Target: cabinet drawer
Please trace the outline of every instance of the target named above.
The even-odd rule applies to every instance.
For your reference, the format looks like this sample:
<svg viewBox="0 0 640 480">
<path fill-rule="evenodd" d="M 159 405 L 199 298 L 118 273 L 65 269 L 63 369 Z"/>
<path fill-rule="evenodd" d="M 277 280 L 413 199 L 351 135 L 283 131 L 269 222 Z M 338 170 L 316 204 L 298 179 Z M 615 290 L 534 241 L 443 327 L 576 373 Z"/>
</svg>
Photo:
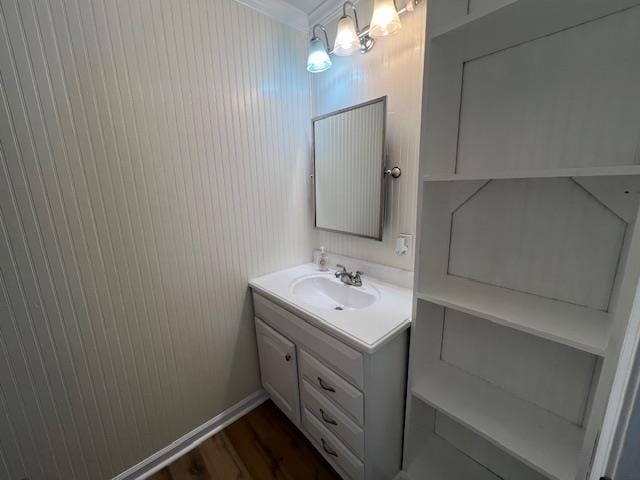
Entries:
<svg viewBox="0 0 640 480">
<path fill-rule="evenodd" d="M 303 429 L 315 442 L 318 449 L 330 462 L 335 464 L 350 480 L 363 480 L 364 476 L 364 466 L 362 462 L 358 460 L 338 438 L 330 432 L 307 410 L 303 410 Z"/>
<path fill-rule="evenodd" d="M 255 317 L 256 333 L 262 384 L 275 404 L 289 417 L 294 424 L 299 425 L 300 421 L 300 412 L 298 379 L 296 349 L 294 344 Z"/>
<path fill-rule="evenodd" d="M 298 345 L 305 348 L 359 388 L 363 387 L 363 358 L 362 354 L 331 336 L 314 327 L 295 315 L 259 294 L 253 292 L 255 315 L 282 333 Z"/>
<path fill-rule="evenodd" d="M 362 392 L 358 390 L 307 352 L 300 350 L 300 369 L 302 377 L 306 378 L 308 382 L 317 387 L 319 392 L 324 396 L 339 406 L 355 420 L 359 425 L 363 425 L 363 416 L 364 404 Z"/>
<path fill-rule="evenodd" d="M 302 407 L 313 413 L 318 420 L 330 431 L 333 433 L 361 459 L 364 459 L 364 431 L 346 416 L 340 409 L 327 399 L 313 386 L 308 381 L 303 379 L 301 387 L 301 395 Z"/>
</svg>

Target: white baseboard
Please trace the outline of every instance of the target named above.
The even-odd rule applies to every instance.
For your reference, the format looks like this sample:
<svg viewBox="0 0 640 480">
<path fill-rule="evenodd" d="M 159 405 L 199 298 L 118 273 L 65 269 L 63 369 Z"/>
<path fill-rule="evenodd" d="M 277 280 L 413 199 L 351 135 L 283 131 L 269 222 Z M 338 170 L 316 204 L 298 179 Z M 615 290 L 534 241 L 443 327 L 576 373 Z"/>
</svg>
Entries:
<svg viewBox="0 0 640 480">
<path fill-rule="evenodd" d="M 255 408 L 268 399 L 268 394 L 262 389 L 255 392 L 193 430 L 147 458 L 113 478 L 112 480 L 144 480 L 171 463 L 178 458 L 199 445 L 203 442 Z"/>
</svg>

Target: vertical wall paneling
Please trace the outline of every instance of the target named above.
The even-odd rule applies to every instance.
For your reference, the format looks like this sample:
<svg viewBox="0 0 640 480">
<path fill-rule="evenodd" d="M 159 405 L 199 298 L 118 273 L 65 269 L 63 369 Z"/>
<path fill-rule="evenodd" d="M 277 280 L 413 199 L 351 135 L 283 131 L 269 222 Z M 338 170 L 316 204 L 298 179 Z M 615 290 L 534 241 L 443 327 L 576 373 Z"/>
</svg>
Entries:
<svg viewBox="0 0 640 480">
<path fill-rule="evenodd" d="M 637 24 L 640 20 L 640 8 L 632 8 L 574 26 L 534 41 L 525 42 L 464 62 L 460 104 L 460 125 L 458 134 L 456 172 L 498 171 L 504 168 L 531 170 L 553 166 L 557 168 L 610 165 L 635 165 L 639 163 L 638 132 L 634 122 L 640 111 L 640 102 L 633 93 L 640 79 L 640 69 L 632 67 L 640 52 Z M 608 93 L 613 91 L 621 93 L 613 98 Z M 502 136 L 503 142 L 494 142 L 496 136 Z M 585 139 L 580 136 L 586 131 L 591 132 Z"/>
<path fill-rule="evenodd" d="M 539 180 L 498 180 L 489 182 L 467 199 L 452 212 L 449 254 L 447 269 L 448 274 L 502 287 L 586 306 L 604 311 L 608 310 L 614 285 L 618 260 L 622 253 L 627 223 L 577 182 L 563 178 Z M 534 269 L 526 267 L 531 258 L 536 258 Z M 504 232 L 498 233 L 498 225 L 510 225 Z M 591 246 L 585 245 L 586 238 L 595 240 Z M 508 262 L 501 261 L 506 257 L 515 259 Z M 592 245 L 603 245 L 595 250 Z"/>
<path fill-rule="evenodd" d="M 397 257 L 394 252 L 395 237 L 400 233 L 415 234 L 418 179 L 419 132 L 426 16 L 426 2 L 422 2 L 413 13 L 402 16 L 402 31 L 392 36 L 378 39 L 373 49 L 365 55 L 356 53 L 348 57 L 332 56 L 333 67 L 325 72 L 313 75 L 311 84 L 314 116 L 330 112 L 382 96 L 387 94 L 387 140 L 388 166 L 401 166 L 402 176 L 396 180 L 386 179 L 386 212 L 382 242 L 329 232 L 316 231 L 315 240 L 316 246 L 324 245 L 330 251 L 408 270 L 413 270 L 413 253 Z M 359 20 L 364 25 L 371 16 L 373 1 L 363 0 L 357 3 Z M 337 21 L 336 17 L 328 26 L 329 39 L 334 40 Z"/>
<path fill-rule="evenodd" d="M 306 35 L 231 0 L 0 0 L 0 403 L 0 478 L 61 479 L 111 478 L 260 388 L 250 303 L 246 285 L 249 277 L 308 261 L 312 244 L 309 135 L 310 101 L 308 73 L 304 70 Z"/>
</svg>

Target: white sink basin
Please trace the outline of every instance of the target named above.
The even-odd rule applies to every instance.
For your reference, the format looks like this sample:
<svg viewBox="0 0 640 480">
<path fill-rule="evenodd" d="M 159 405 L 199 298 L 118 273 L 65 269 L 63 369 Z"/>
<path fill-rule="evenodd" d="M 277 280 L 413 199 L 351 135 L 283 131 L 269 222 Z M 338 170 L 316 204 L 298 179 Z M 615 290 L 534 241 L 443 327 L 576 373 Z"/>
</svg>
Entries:
<svg viewBox="0 0 640 480">
<path fill-rule="evenodd" d="M 359 287 L 343 285 L 335 276 L 333 272 L 320 272 L 315 264 L 309 263 L 265 275 L 251 280 L 250 284 L 255 293 L 274 301 L 304 320 L 321 329 L 360 351 L 372 353 L 391 338 L 410 326 L 412 292 L 408 289 L 392 285 L 363 274 L 363 286 Z"/>
<path fill-rule="evenodd" d="M 333 276 L 333 274 L 317 274 L 299 278 L 291 283 L 290 291 L 292 295 L 300 301 L 317 308 L 340 311 L 341 310 L 358 310 L 366 308 L 376 303 L 380 297 L 380 293 L 375 287 L 366 284 L 360 287 L 350 286 L 344 284 Z"/>
</svg>

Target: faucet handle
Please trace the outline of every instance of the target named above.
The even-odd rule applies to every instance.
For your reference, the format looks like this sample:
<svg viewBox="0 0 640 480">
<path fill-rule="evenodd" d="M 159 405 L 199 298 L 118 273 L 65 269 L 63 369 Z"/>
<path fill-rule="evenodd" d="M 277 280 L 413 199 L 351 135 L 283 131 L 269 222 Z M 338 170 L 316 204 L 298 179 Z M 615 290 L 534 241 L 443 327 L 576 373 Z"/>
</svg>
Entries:
<svg viewBox="0 0 640 480">
<path fill-rule="evenodd" d="M 339 269 L 342 269 L 342 272 L 340 273 L 347 273 L 347 270 L 345 266 L 338 264 L 335 266 Z"/>
<path fill-rule="evenodd" d="M 362 275 L 365 273 L 363 272 L 358 270 L 358 271 L 355 272 L 356 275 Z"/>
</svg>

